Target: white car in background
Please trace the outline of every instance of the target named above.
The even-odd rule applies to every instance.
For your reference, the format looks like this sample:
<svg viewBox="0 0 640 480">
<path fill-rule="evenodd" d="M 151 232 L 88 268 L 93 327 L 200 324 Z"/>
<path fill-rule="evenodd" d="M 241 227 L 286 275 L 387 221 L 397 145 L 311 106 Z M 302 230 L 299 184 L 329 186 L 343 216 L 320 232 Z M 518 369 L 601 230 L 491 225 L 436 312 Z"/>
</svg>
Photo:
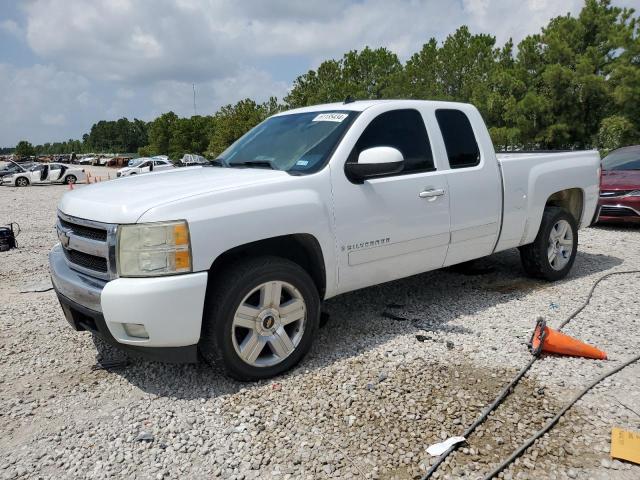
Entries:
<svg viewBox="0 0 640 480">
<path fill-rule="evenodd" d="M 169 160 L 155 157 L 151 158 L 143 157 L 130 161 L 128 166 L 120 169 L 117 172 L 117 177 L 123 177 L 140 174 L 171 169 L 175 168 L 173 164 Z"/>
<path fill-rule="evenodd" d="M 50 184 L 55 183 L 72 184 L 86 181 L 86 176 L 83 169 L 72 166 L 59 163 L 44 163 L 37 164 L 25 171 L 6 176 L 2 178 L 2 185 L 24 187 L 34 184 Z"/>
</svg>

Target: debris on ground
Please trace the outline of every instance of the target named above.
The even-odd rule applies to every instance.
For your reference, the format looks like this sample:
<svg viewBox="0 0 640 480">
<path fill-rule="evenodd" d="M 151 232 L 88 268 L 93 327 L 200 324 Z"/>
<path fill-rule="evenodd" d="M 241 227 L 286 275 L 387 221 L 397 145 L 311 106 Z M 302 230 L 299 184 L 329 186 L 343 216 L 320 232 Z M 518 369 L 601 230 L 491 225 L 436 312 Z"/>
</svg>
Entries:
<svg viewBox="0 0 640 480">
<path fill-rule="evenodd" d="M 142 442 L 142 441 L 149 442 L 154 440 L 154 435 L 151 433 L 146 431 L 142 431 L 136 436 L 135 441 Z"/>
<path fill-rule="evenodd" d="M 611 457 L 640 464 L 640 432 L 635 432 L 627 431 L 617 427 L 613 427 L 611 434 Z"/>
<path fill-rule="evenodd" d="M 434 456 L 440 456 L 452 446 L 466 441 L 465 437 L 461 436 L 454 436 L 456 437 L 451 437 L 446 440 L 445 441 L 430 445 L 426 450 L 429 455 Z"/>
</svg>

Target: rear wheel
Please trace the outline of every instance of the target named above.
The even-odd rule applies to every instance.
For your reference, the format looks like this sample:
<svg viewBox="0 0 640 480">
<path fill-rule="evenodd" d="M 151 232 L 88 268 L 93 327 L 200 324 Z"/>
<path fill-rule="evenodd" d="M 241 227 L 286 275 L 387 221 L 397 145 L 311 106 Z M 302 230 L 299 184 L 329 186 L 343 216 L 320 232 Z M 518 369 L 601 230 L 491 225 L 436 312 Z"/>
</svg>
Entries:
<svg viewBox="0 0 640 480">
<path fill-rule="evenodd" d="M 576 221 L 568 211 L 558 207 L 548 207 L 544 211 L 540 229 L 533 243 L 519 248 L 523 267 L 526 273 L 530 276 L 551 281 L 558 280 L 565 277 L 571 269 L 574 262 L 577 251 L 578 231 Z"/>
<path fill-rule="evenodd" d="M 286 371 L 298 363 L 310 348 L 318 326 L 320 313 L 320 300 L 317 288 L 308 273 L 294 262 L 278 257 L 259 257 L 233 264 L 222 273 L 217 281 L 213 281 L 208 294 L 200 350 L 204 358 L 209 362 L 220 366 L 231 376 L 239 380 L 248 381 L 272 377 Z"/>
<path fill-rule="evenodd" d="M 68 175 L 65 179 L 65 183 L 68 184 L 74 184 L 77 182 L 77 178 L 73 175 Z"/>
</svg>

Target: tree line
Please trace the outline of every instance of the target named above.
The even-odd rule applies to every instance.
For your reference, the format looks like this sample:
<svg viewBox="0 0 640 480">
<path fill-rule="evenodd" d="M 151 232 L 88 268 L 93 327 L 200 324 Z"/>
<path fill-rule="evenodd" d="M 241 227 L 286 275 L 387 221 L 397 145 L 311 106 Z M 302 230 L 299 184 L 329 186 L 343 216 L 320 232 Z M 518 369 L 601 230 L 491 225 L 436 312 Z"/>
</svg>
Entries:
<svg viewBox="0 0 640 480">
<path fill-rule="evenodd" d="M 467 26 L 461 26 L 441 43 L 432 37 L 404 63 L 390 50 L 382 48 L 349 51 L 340 58 L 323 61 L 319 67 L 296 78 L 290 91 L 280 103 L 275 97 L 262 104 L 248 98 L 223 107 L 213 115 L 181 118 L 171 111 L 147 123 L 137 120 L 100 121 L 80 140 L 34 146 L 35 153 L 61 153 L 103 151 L 136 152 L 142 155 L 164 154 L 176 159 L 185 153 L 198 153 L 214 158 L 249 129 L 277 111 L 316 104 L 342 101 L 347 97 L 359 99 L 410 98 L 470 102 L 477 106 L 486 121 L 496 148 L 552 149 L 597 148 L 607 150 L 634 143 L 640 143 L 640 20 L 633 9 L 612 6 L 610 0 L 587 0 L 577 16 L 566 15 L 554 18 L 538 33 L 525 37 L 516 47 L 511 40 L 500 46 L 492 35 L 472 33 Z"/>
</svg>

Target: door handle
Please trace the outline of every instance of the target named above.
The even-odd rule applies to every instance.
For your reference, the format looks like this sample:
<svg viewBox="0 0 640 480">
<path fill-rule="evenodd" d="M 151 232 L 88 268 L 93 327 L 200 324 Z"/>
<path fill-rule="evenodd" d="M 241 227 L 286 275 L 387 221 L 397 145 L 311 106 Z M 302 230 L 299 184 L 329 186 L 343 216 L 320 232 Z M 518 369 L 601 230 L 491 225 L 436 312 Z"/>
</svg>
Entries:
<svg viewBox="0 0 640 480">
<path fill-rule="evenodd" d="M 442 196 L 445 194 L 445 190 L 441 188 L 436 188 L 438 189 L 431 189 L 425 190 L 419 193 L 419 198 L 428 199 L 429 202 L 433 201 L 437 199 L 437 197 Z"/>
</svg>

